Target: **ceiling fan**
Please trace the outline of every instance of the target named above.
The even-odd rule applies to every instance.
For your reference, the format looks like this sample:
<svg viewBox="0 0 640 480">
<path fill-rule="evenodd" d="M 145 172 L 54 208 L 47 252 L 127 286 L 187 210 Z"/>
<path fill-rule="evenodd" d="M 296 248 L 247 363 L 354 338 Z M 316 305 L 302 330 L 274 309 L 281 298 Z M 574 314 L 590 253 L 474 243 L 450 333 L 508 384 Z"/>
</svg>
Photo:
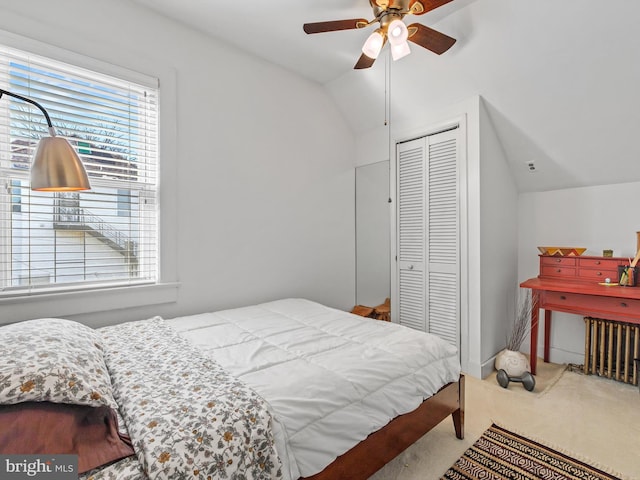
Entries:
<svg viewBox="0 0 640 480">
<path fill-rule="evenodd" d="M 353 19 L 308 23 L 304 24 L 303 29 L 308 34 L 364 28 L 377 22 L 379 26 L 368 38 L 362 49 L 363 53 L 353 68 L 358 69 L 370 68 L 374 63 L 383 46 L 389 41 L 394 61 L 411 53 L 407 41 L 412 42 L 440 55 L 449 49 L 457 40 L 419 23 L 414 23 L 407 26 L 402 19 L 408 14 L 422 15 L 454 0 L 369 0 L 375 18 L 370 21 L 366 19 Z"/>
</svg>

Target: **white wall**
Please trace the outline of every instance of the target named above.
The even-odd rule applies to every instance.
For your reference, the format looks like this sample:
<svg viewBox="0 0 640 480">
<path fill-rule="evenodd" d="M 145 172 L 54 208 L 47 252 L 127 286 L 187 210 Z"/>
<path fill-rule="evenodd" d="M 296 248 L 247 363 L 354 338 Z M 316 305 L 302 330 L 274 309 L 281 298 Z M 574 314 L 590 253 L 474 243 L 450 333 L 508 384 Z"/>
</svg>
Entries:
<svg viewBox="0 0 640 480">
<path fill-rule="evenodd" d="M 176 173 L 162 179 L 163 201 L 161 218 L 164 253 L 175 260 L 175 280 L 179 282 L 177 302 L 115 311 L 126 304 L 115 299 L 106 312 L 81 315 L 80 319 L 94 325 L 146 317 L 158 314 L 168 317 L 235 306 L 289 296 L 305 297 L 344 309 L 352 308 L 355 300 L 354 197 L 355 144 L 353 136 L 327 93 L 319 86 L 149 12 L 125 0 L 64 0 L 53 2 L 42 0 L 0 0 L 0 29 L 159 78 L 161 89 L 161 163 Z M 3 307 L 2 321 L 17 321 L 31 316 L 26 305 L 13 303 L 10 310 Z M 91 310 L 92 297 L 67 302 L 69 313 L 82 301 L 84 310 Z M 58 308 L 59 316 L 70 316 Z"/>
<path fill-rule="evenodd" d="M 356 196 L 355 200 L 356 212 L 356 302 L 360 305 L 374 307 L 382 303 L 391 296 L 390 245 L 391 226 L 390 221 L 389 184 L 389 161 L 384 161 L 356 167 Z"/>
<path fill-rule="evenodd" d="M 484 377 L 494 370 L 494 356 L 505 347 L 506 333 L 510 330 L 514 316 L 518 290 L 517 275 L 517 230 L 518 226 L 517 205 L 518 194 L 515 182 L 502 146 L 496 135 L 492 122 L 481 101 L 480 108 L 480 185 L 481 273 L 482 323 L 481 328 L 482 376 Z"/>
<path fill-rule="evenodd" d="M 521 194 L 518 203 L 519 226 L 518 231 L 518 278 L 520 282 L 538 275 L 539 261 L 537 246 L 564 246 L 587 247 L 586 255 L 602 255 L 603 249 L 614 249 L 614 256 L 634 257 L 636 248 L 636 232 L 640 230 L 640 220 L 634 210 L 640 188 L 640 182 Z M 582 316 L 553 312 L 550 358 L 551 362 L 583 364 L 584 359 L 584 324 Z M 544 326 L 540 330 L 538 356 L 542 356 Z M 522 351 L 529 351 L 528 340 Z"/>
</svg>

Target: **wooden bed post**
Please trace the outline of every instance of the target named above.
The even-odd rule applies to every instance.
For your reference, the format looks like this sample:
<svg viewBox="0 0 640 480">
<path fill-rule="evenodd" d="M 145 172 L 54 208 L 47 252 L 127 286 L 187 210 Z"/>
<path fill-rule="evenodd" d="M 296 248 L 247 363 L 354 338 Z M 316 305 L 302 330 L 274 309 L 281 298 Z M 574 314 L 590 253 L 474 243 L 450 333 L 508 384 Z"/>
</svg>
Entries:
<svg viewBox="0 0 640 480">
<path fill-rule="evenodd" d="M 462 374 L 458 383 L 459 387 L 459 408 L 452 413 L 452 417 L 457 439 L 464 439 L 464 420 L 465 398 L 465 378 Z"/>
</svg>

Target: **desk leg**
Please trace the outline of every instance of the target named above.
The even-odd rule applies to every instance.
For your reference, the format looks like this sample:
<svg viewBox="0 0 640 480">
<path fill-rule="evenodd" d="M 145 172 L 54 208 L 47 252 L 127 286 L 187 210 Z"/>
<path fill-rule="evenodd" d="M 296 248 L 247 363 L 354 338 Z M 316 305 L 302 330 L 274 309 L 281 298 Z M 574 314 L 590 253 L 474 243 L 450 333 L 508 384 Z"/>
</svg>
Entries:
<svg viewBox="0 0 640 480">
<path fill-rule="evenodd" d="M 545 322 L 544 345 L 544 362 L 547 363 L 549 362 L 550 338 L 551 328 L 551 310 L 545 310 Z"/>
<path fill-rule="evenodd" d="M 535 376 L 537 368 L 537 353 L 538 333 L 539 301 L 538 291 L 532 291 L 532 303 L 530 337 L 530 361 L 531 373 Z"/>
</svg>

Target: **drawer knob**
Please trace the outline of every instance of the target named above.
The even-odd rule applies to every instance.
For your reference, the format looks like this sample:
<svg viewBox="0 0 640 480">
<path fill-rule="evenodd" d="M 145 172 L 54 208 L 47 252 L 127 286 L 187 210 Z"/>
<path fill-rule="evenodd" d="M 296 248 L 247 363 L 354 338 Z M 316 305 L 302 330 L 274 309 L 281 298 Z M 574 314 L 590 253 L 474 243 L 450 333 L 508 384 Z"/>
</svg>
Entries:
<svg viewBox="0 0 640 480">
<path fill-rule="evenodd" d="M 560 298 L 562 300 L 566 300 L 566 296 L 565 295 L 561 295 Z"/>
<path fill-rule="evenodd" d="M 600 265 L 602 263 L 600 261 L 596 261 L 595 263 L 596 265 Z"/>
<path fill-rule="evenodd" d="M 556 263 L 561 263 L 561 259 L 557 258 L 559 259 L 556 259 Z"/>
<path fill-rule="evenodd" d="M 629 305 L 625 302 L 621 302 L 620 305 L 621 307 L 625 307 L 625 308 Z"/>
<path fill-rule="evenodd" d="M 597 272 L 597 276 L 602 276 L 602 272 Z"/>
</svg>

